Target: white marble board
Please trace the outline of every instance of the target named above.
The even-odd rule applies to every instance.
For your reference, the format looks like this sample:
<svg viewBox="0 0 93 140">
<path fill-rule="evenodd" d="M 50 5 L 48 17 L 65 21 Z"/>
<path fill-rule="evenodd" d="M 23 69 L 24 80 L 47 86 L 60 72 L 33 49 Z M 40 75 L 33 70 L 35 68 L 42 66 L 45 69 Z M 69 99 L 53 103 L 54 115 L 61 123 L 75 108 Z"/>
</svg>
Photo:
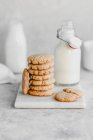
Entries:
<svg viewBox="0 0 93 140">
<path fill-rule="evenodd" d="M 82 96 L 81 98 L 74 102 L 59 102 L 54 99 L 54 94 L 53 96 L 43 97 L 34 96 L 26 95 L 25 96 L 22 92 L 21 84 L 20 87 L 18 91 L 17 98 L 16 96 L 15 105 L 14 103 L 15 108 L 56 108 L 54 109 L 59 108 L 85 108 L 86 106 L 85 96 Z M 65 87 L 61 86 L 55 86 L 54 88 L 54 92 L 57 92 L 63 89 Z M 79 84 L 75 86 L 74 85 L 73 88 L 76 89 L 81 90 L 83 93 L 83 90 L 80 84 Z M 65 88 L 68 87 L 67 85 Z M 72 86 L 69 86 L 71 87 L 72 87 Z"/>
</svg>

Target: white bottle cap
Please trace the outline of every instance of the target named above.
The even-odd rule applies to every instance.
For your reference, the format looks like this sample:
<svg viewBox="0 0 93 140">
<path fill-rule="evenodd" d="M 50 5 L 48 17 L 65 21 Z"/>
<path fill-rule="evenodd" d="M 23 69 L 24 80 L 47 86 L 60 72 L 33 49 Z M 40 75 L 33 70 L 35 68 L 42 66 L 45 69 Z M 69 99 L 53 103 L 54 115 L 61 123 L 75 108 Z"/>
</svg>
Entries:
<svg viewBox="0 0 93 140">
<path fill-rule="evenodd" d="M 82 41 L 78 38 L 74 36 L 71 38 L 70 37 L 69 44 L 72 48 L 78 49 L 79 47 L 80 49 L 80 47 L 82 43 Z"/>
</svg>

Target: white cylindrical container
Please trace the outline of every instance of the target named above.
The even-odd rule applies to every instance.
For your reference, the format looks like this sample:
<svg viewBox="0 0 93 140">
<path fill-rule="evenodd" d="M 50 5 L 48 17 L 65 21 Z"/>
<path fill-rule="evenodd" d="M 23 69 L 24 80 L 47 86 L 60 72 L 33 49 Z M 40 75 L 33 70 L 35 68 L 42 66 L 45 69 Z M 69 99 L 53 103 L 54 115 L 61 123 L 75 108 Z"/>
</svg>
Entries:
<svg viewBox="0 0 93 140">
<path fill-rule="evenodd" d="M 62 26 L 62 30 L 61 28 L 59 32 L 58 30 L 58 35 L 59 33 L 58 38 L 60 38 L 61 39 L 59 43 L 56 48 L 55 53 L 55 74 L 56 84 L 69 85 L 75 84 L 79 83 L 80 79 L 80 70 L 81 54 L 81 50 L 79 45 L 74 45 L 76 43 L 74 43 L 69 40 L 74 40 L 72 39 L 77 37 L 74 37 L 74 30 L 72 25 L 71 22 L 70 22 L 66 23 L 66 24 Z M 68 44 L 74 44 L 71 46 Z M 60 32 L 61 30 L 61 34 L 60 35 Z M 76 47 L 77 46 L 79 47 Z"/>
<path fill-rule="evenodd" d="M 27 47 L 26 40 L 24 32 L 22 23 L 19 21 L 13 21 L 10 25 L 9 32 L 8 30 L 8 35 L 6 41 L 5 51 L 6 55 L 6 65 L 15 73 L 22 73 L 22 72 L 24 68 L 25 67 L 26 67 L 27 50 Z"/>
<path fill-rule="evenodd" d="M 83 45 L 83 50 L 82 48 L 83 52 L 83 67 L 88 70 L 93 71 L 93 40 L 89 40 L 91 41 L 85 41 Z"/>
</svg>

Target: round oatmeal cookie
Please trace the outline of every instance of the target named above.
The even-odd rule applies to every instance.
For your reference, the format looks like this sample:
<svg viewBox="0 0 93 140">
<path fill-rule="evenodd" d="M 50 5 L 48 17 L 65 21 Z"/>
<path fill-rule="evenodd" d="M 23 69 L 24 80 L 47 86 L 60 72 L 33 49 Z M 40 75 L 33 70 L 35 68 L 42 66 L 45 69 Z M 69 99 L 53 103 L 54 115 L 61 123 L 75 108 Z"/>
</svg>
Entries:
<svg viewBox="0 0 93 140">
<path fill-rule="evenodd" d="M 41 85 L 41 86 L 45 85 L 49 85 L 54 83 L 55 81 L 55 79 L 53 77 L 52 79 L 46 80 L 37 81 L 35 80 L 30 80 L 29 83 L 31 85 Z"/>
<path fill-rule="evenodd" d="M 79 97 L 75 94 L 71 93 L 69 93 L 62 91 L 63 92 L 59 92 L 55 95 L 55 99 L 58 101 L 63 102 L 72 102 L 76 101 Z"/>
<path fill-rule="evenodd" d="M 40 71 L 31 69 L 27 70 L 29 71 L 29 74 L 34 75 L 40 76 L 45 75 L 46 75 L 50 74 L 54 72 L 54 68 L 50 68 L 46 70 L 38 70 Z"/>
<path fill-rule="evenodd" d="M 29 85 L 29 74 L 27 69 L 26 68 L 23 70 L 22 79 L 22 90 L 24 94 L 27 94 L 28 93 Z"/>
<path fill-rule="evenodd" d="M 28 93 L 29 95 L 36 96 L 51 96 L 53 94 L 53 90 L 41 91 L 29 90 Z"/>
<path fill-rule="evenodd" d="M 82 96 L 82 93 L 78 90 L 70 88 L 67 88 L 63 89 L 64 92 L 71 93 L 75 94 L 80 97 Z"/>
<path fill-rule="evenodd" d="M 44 64 L 50 62 L 54 60 L 54 58 L 52 54 L 37 54 L 35 55 L 29 56 L 27 60 L 29 62 L 27 63 L 36 64 Z"/>
<path fill-rule="evenodd" d="M 54 75 L 52 72 L 51 74 L 42 76 L 38 76 L 32 75 L 29 76 L 31 80 L 35 80 L 40 81 L 45 80 L 52 79 Z"/>
<path fill-rule="evenodd" d="M 39 86 L 35 86 L 31 85 L 28 87 L 32 90 L 39 91 L 45 91 L 53 89 L 54 85 L 55 84 L 51 84 L 52 85 Z"/>
<path fill-rule="evenodd" d="M 49 62 L 45 64 L 38 65 L 32 64 L 28 64 L 29 69 L 38 70 L 44 70 L 52 68 L 54 66 L 54 62 L 52 61 L 53 62 Z"/>
</svg>

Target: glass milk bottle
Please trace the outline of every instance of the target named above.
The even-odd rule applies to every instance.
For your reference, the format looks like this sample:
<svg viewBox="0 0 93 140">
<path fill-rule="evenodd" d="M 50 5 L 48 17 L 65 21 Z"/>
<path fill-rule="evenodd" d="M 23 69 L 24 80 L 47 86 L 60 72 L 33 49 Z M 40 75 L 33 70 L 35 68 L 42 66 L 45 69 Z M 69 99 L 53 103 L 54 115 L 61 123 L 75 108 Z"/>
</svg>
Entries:
<svg viewBox="0 0 93 140">
<path fill-rule="evenodd" d="M 24 68 L 25 67 L 26 67 L 27 50 L 27 47 L 26 40 L 24 32 L 22 23 L 20 21 L 16 20 L 15 20 L 11 22 L 10 27 L 8 32 L 8 36 L 7 36 L 5 49 L 6 57 L 6 65 L 15 73 L 22 73 L 22 72 Z"/>
<path fill-rule="evenodd" d="M 81 40 L 79 38 L 75 37 L 75 33 L 73 27 L 73 25 L 71 21 L 67 21 L 69 22 L 64 22 L 61 28 L 59 30 L 58 28 L 57 36 L 60 40 L 58 41 L 60 41 L 56 47 L 55 54 L 55 74 L 56 84 L 69 85 L 71 85 L 79 83 L 80 79 L 80 70 L 81 54 L 81 48 L 80 50 Z"/>
</svg>

